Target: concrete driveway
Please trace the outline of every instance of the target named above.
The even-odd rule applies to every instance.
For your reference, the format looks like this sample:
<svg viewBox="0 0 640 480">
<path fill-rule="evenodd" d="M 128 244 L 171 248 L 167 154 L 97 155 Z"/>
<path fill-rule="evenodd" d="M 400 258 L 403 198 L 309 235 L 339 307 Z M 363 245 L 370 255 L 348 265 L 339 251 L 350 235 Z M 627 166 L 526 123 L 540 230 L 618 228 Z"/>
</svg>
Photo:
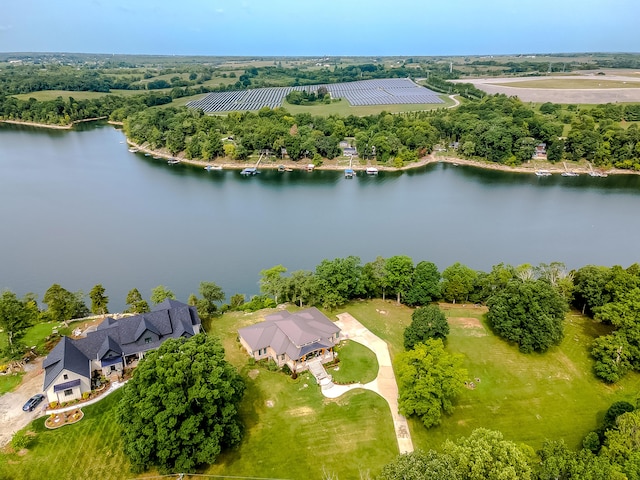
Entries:
<svg viewBox="0 0 640 480">
<path fill-rule="evenodd" d="M 44 409 L 46 406 L 46 399 L 31 412 L 23 412 L 22 407 L 29 398 L 38 393 L 42 393 L 44 374 L 42 367 L 42 357 L 34 360 L 25 366 L 25 374 L 20 385 L 13 391 L 0 396 L 0 448 L 9 443 L 14 433 L 23 428 L 33 420 L 44 414 Z"/>
<path fill-rule="evenodd" d="M 335 398 L 354 388 L 362 388 L 376 392 L 386 400 L 389 405 L 395 430 L 398 446 L 400 454 L 413 452 L 413 446 L 406 418 L 398 412 L 398 389 L 387 344 L 381 339 L 375 335 L 351 315 L 347 313 L 337 314 L 338 320 L 336 324 L 341 328 L 341 337 L 355 341 L 369 348 L 376 354 L 379 366 L 377 378 L 368 384 L 335 385 L 326 390 L 321 391 L 326 397 Z"/>
</svg>

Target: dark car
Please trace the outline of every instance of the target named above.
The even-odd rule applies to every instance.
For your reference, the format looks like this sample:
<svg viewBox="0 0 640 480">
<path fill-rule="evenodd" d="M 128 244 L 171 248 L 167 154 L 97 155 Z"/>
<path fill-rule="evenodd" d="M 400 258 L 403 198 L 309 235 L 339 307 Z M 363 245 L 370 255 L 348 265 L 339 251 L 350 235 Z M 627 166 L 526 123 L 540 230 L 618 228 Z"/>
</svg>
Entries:
<svg viewBox="0 0 640 480">
<path fill-rule="evenodd" d="M 28 411 L 33 411 L 44 399 L 46 397 L 42 394 L 37 394 L 32 397 L 25 403 L 23 407 L 23 411 L 27 412 Z"/>
</svg>

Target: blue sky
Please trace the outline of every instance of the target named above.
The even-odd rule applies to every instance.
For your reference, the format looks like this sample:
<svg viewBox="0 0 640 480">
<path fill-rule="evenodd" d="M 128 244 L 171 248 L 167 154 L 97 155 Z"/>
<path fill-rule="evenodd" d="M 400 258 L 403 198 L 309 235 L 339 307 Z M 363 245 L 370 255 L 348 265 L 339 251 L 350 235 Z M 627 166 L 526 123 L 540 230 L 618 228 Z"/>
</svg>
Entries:
<svg viewBox="0 0 640 480">
<path fill-rule="evenodd" d="M 177 1 L 149 0 L 0 0 L 0 51 L 124 53 L 196 55 L 248 55 L 252 56 L 319 55 L 460 55 L 575 52 L 640 52 L 640 38 L 637 22 L 640 17 L 640 2 L 636 0 L 433 0 L 185 0 Z"/>
</svg>

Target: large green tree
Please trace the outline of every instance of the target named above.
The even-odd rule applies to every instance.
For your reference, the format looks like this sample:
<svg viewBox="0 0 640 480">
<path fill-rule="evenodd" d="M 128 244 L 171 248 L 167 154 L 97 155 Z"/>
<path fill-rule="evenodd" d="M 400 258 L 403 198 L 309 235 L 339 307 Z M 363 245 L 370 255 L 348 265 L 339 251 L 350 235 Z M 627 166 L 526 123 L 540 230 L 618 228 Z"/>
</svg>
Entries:
<svg viewBox="0 0 640 480">
<path fill-rule="evenodd" d="M 487 303 L 489 307 L 487 318 L 496 332 L 505 339 L 518 344 L 521 351 L 525 353 L 529 353 L 534 351 L 543 352 L 552 346 L 560 343 L 564 335 L 564 317 L 568 309 L 565 298 L 545 280 L 533 280 L 523 281 L 513 280 L 503 289 L 489 299 Z"/>
<path fill-rule="evenodd" d="M 457 262 L 443 270 L 442 275 L 443 280 L 442 287 L 442 294 L 445 300 L 449 302 L 461 302 L 468 301 L 470 295 L 473 290 L 477 275 L 476 271 L 458 262 Z"/>
<path fill-rule="evenodd" d="M 278 303 L 278 298 L 281 297 L 286 287 L 286 279 L 282 276 L 287 270 L 283 265 L 277 265 L 269 269 L 261 270 L 260 273 L 261 277 L 259 282 L 260 286 L 260 291 L 265 294 L 273 296 L 276 303 Z"/>
<path fill-rule="evenodd" d="M 318 300 L 324 308 L 333 308 L 342 305 L 362 292 L 361 274 L 362 270 L 359 257 L 351 256 L 344 258 L 337 258 L 333 260 L 323 260 L 316 268 L 315 274 Z"/>
<path fill-rule="evenodd" d="M 133 288 L 133 289 L 129 291 L 126 297 L 126 304 L 130 306 L 124 312 L 131 313 L 145 313 L 150 311 L 150 309 L 147 301 L 142 298 L 141 294 L 137 288 Z"/>
<path fill-rule="evenodd" d="M 100 284 L 98 284 L 93 287 L 89 293 L 89 297 L 91 300 L 91 312 L 94 314 L 108 314 L 108 305 L 109 297 L 105 293 L 105 288 Z"/>
<path fill-rule="evenodd" d="M 410 306 L 425 305 L 440 297 L 440 273 L 436 265 L 431 262 L 422 261 L 417 264 L 413 273 L 412 283 L 405 297 L 405 303 Z"/>
<path fill-rule="evenodd" d="M 167 299 L 176 299 L 175 294 L 164 285 L 159 285 L 151 290 L 151 295 L 150 299 L 153 304 L 158 304 L 162 302 Z"/>
<path fill-rule="evenodd" d="M 432 450 L 425 452 L 416 449 L 416 451 L 398 456 L 390 463 L 384 466 L 377 480 L 463 480 L 458 474 L 452 459 L 447 453 L 439 453 Z"/>
<path fill-rule="evenodd" d="M 448 440 L 442 446 L 443 451 L 451 456 L 456 467 L 459 477 L 466 480 L 528 480 L 532 478 L 532 473 L 525 454 L 515 443 L 503 439 L 502 433 L 482 428 L 473 431 L 469 437 L 465 437 L 455 442 Z"/>
<path fill-rule="evenodd" d="M 138 365 L 132 378 L 124 388 L 123 396 L 117 408 L 117 420 L 121 427 L 124 449 L 135 471 L 141 471 L 156 466 L 163 472 L 192 472 L 201 465 L 214 463 L 223 448 L 237 445 L 241 439 L 242 429 L 238 413 L 238 408 L 246 386 L 237 372 L 224 358 L 224 351 L 219 341 L 205 334 L 199 334 L 189 338 L 169 339 L 156 351 L 148 352 Z"/>
<path fill-rule="evenodd" d="M 26 332 L 27 328 L 37 319 L 38 312 L 37 307 L 32 304 L 28 297 L 21 300 L 12 291 L 4 291 L 0 297 L 0 327 L 7 337 L 7 353 L 12 357 L 20 353 L 21 350 L 20 341 Z"/>
<path fill-rule="evenodd" d="M 80 291 L 74 293 L 65 289 L 58 284 L 53 284 L 45 293 L 43 297 L 43 302 L 47 304 L 47 309 L 45 313 L 48 320 L 57 321 L 67 321 L 74 318 L 80 318 L 87 315 L 89 311 L 83 299 L 84 294 Z"/>
<path fill-rule="evenodd" d="M 199 286 L 199 292 L 202 298 L 197 300 L 197 308 L 199 313 L 204 316 L 212 316 L 218 309 L 217 303 L 223 302 L 226 297 L 224 292 L 220 286 L 213 282 L 202 281 Z"/>
<path fill-rule="evenodd" d="M 425 341 L 430 338 L 436 338 L 444 341 L 449 333 L 450 329 L 445 314 L 441 311 L 437 305 L 429 305 L 424 307 L 420 307 L 415 310 L 412 315 L 412 323 L 404 330 L 404 346 L 406 350 L 412 349 L 417 344 Z"/>
<path fill-rule="evenodd" d="M 399 255 L 388 258 L 386 262 L 386 282 L 392 292 L 396 293 L 397 303 L 400 303 L 402 298 L 406 295 L 410 288 L 412 283 L 414 270 L 413 261 L 409 256 Z"/>
<path fill-rule="evenodd" d="M 414 349 L 403 352 L 396 357 L 394 364 L 399 390 L 399 410 L 402 415 L 409 416 L 414 415 L 419 418 L 427 428 L 439 424 L 443 412 L 448 414 L 453 411 L 453 402 L 463 387 L 464 382 L 467 372 L 462 366 L 462 356 L 457 354 L 451 354 L 445 351 L 442 339 L 428 339 L 423 343 L 417 344 Z"/>
</svg>

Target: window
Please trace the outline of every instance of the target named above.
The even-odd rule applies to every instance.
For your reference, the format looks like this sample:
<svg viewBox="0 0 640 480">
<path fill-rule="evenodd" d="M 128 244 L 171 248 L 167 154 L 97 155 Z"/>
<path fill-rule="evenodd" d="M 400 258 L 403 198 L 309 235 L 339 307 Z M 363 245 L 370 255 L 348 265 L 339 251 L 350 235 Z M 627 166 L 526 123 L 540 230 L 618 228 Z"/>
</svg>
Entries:
<svg viewBox="0 0 640 480">
<path fill-rule="evenodd" d="M 66 374 L 64 374 L 63 377 L 64 380 L 68 380 L 68 375 Z"/>
<path fill-rule="evenodd" d="M 73 389 L 68 389 L 64 390 L 64 396 L 69 396 L 73 395 Z"/>
<path fill-rule="evenodd" d="M 111 372 L 115 372 L 116 371 L 116 367 L 115 365 L 111 365 L 110 368 Z"/>
<path fill-rule="evenodd" d="M 144 340 L 146 344 L 151 343 L 151 337 L 146 337 Z"/>
</svg>

